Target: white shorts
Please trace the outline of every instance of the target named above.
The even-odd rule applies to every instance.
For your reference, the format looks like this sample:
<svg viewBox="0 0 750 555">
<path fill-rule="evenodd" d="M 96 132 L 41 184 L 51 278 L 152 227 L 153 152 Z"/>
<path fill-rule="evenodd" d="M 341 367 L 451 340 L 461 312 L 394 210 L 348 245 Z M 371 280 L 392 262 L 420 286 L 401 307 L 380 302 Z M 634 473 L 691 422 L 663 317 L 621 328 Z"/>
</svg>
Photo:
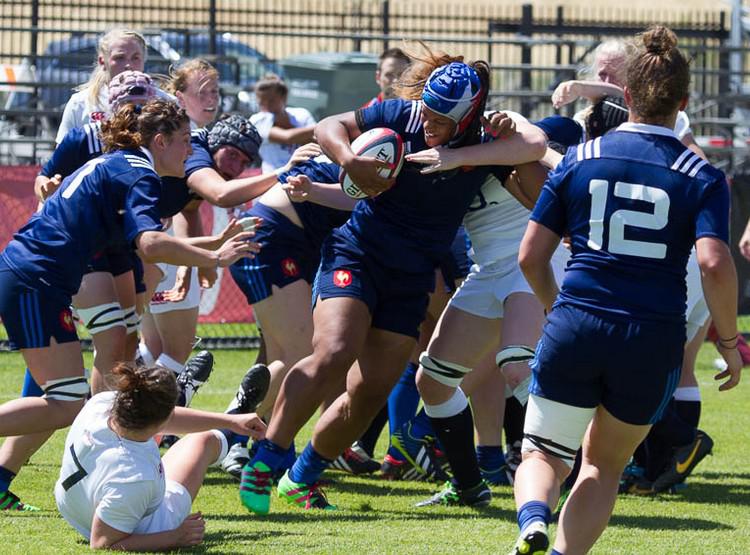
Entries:
<svg viewBox="0 0 750 555">
<path fill-rule="evenodd" d="M 167 479 L 165 482 L 165 494 L 164 499 L 155 512 L 141 520 L 133 532 L 139 534 L 146 534 L 162 532 L 177 529 L 190 513 L 192 504 L 192 499 L 187 489 L 181 484 L 175 481 Z"/>
<path fill-rule="evenodd" d="M 516 255 L 482 266 L 473 264 L 467 277 L 448 302 L 450 306 L 471 314 L 488 319 L 502 319 L 504 314 L 504 302 L 513 293 L 533 293 L 518 265 Z M 551 262 L 556 281 L 561 284 L 566 262 L 568 257 L 566 248 L 560 247 L 553 256 Z"/>
<path fill-rule="evenodd" d="M 692 249 L 687 265 L 686 283 L 687 287 L 686 322 L 686 334 L 688 342 L 692 340 L 700 329 L 710 317 L 710 313 L 703 292 L 700 271 L 697 261 L 696 250 Z"/>
<path fill-rule="evenodd" d="M 180 310 L 193 309 L 198 307 L 200 303 L 200 285 L 198 281 L 198 272 L 197 268 L 191 268 L 191 279 L 189 291 L 184 299 L 178 302 L 165 301 L 162 296 L 163 292 L 167 291 L 173 288 L 175 283 L 178 266 L 160 263 L 156 265 L 161 270 L 163 277 L 157 286 L 154 295 L 149 304 L 149 311 L 153 314 L 157 314 Z"/>
</svg>

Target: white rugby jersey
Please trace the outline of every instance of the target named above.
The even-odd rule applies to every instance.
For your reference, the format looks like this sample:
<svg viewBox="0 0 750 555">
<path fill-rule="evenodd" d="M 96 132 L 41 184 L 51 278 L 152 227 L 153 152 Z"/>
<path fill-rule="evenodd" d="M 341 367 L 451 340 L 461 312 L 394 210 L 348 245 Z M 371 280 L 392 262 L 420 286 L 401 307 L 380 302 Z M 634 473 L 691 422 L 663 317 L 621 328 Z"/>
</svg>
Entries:
<svg viewBox="0 0 750 555">
<path fill-rule="evenodd" d="M 153 513 L 164 499 L 165 489 L 165 478 L 158 447 L 154 441 L 138 442 L 122 438 L 109 428 L 108 421 L 116 392 L 103 392 L 92 397 L 77 416 L 67 436 L 60 475 L 55 487 L 55 497 L 58 508 L 64 519 L 89 541 L 95 513 L 105 524 L 125 533 L 143 533 L 139 526 L 143 518 Z"/>
<path fill-rule="evenodd" d="M 474 262 L 481 267 L 506 258 L 517 256 L 520 243 L 528 223 L 530 212 L 506 190 L 494 175 L 489 174 L 465 216 L 463 222 L 472 246 L 469 254 Z"/>
</svg>

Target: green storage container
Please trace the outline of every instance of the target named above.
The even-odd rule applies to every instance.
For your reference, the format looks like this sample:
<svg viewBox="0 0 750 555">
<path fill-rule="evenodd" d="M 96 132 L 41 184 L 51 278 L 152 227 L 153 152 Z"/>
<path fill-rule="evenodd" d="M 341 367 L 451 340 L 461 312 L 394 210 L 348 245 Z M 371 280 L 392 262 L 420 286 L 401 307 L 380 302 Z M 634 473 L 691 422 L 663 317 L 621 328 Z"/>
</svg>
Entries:
<svg viewBox="0 0 750 555">
<path fill-rule="evenodd" d="M 288 105 L 307 108 L 319 120 L 331 114 L 345 112 L 360 107 L 380 92 L 374 78 L 379 58 L 375 55 L 356 52 L 321 52 L 292 56 L 280 61 L 289 90 Z"/>
</svg>

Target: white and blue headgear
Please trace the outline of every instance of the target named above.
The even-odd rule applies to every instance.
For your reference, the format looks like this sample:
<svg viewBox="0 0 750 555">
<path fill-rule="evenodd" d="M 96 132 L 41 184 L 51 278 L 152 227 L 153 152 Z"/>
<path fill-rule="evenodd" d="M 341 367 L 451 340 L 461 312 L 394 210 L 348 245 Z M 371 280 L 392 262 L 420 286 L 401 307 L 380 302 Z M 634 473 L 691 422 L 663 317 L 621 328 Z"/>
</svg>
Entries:
<svg viewBox="0 0 750 555">
<path fill-rule="evenodd" d="M 422 94 L 422 100 L 425 106 L 434 112 L 449 118 L 456 123 L 456 131 L 454 136 L 459 136 L 468 128 L 482 100 L 482 92 L 481 81 L 476 71 L 470 66 L 464 63 L 454 62 L 435 69 L 428 78 Z"/>
</svg>

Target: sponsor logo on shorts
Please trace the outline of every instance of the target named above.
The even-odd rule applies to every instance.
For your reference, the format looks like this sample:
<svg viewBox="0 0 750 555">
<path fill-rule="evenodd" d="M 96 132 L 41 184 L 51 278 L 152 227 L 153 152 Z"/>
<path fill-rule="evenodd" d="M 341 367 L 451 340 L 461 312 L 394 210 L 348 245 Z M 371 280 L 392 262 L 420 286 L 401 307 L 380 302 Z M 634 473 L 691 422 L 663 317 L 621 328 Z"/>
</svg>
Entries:
<svg viewBox="0 0 750 555">
<path fill-rule="evenodd" d="M 71 333 L 75 331 L 75 326 L 72 314 L 70 308 L 65 308 L 67 309 L 63 309 L 59 316 L 60 322 L 61 327 L 66 331 Z"/>
<path fill-rule="evenodd" d="M 168 302 L 169 302 L 165 297 L 165 292 L 163 291 L 158 291 L 156 292 L 155 292 L 151 299 L 150 303 L 153 304 L 164 304 Z"/>
<path fill-rule="evenodd" d="M 281 266 L 283 274 L 287 277 L 297 277 L 299 274 L 299 268 L 295 260 L 291 258 L 287 258 L 281 261 Z"/>
<path fill-rule="evenodd" d="M 341 288 L 345 288 L 351 284 L 352 280 L 351 272 L 347 270 L 336 270 L 333 275 L 333 279 L 334 285 Z"/>
<path fill-rule="evenodd" d="M 91 122 L 93 122 L 102 121 L 106 119 L 106 112 L 96 111 L 90 113 L 90 118 Z"/>
</svg>

